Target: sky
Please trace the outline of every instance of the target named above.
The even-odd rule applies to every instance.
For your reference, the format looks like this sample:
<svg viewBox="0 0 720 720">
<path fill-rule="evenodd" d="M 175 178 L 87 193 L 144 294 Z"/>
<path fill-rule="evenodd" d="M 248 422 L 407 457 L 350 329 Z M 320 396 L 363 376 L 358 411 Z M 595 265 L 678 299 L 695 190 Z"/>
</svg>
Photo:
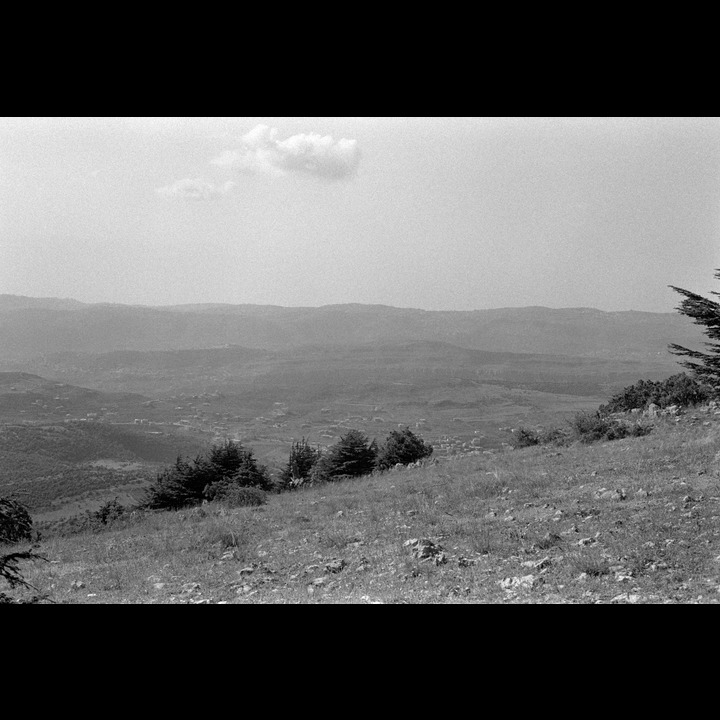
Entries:
<svg viewBox="0 0 720 720">
<path fill-rule="evenodd" d="M 0 118 L 0 294 L 69 298 L 82 301 L 153 305 L 216 303 L 315 306 L 340 303 L 364 303 L 437 310 L 469 310 L 508 307 L 592 307 L 608 311 L 673 312 L 681 298 L 667 286 L 674 285 L 705 295 L 718 288 L 713 272 L 720 267 L 720 118 L 401 118 L 397 117 L 159 118 L 87 118 Z"/>
</svg>

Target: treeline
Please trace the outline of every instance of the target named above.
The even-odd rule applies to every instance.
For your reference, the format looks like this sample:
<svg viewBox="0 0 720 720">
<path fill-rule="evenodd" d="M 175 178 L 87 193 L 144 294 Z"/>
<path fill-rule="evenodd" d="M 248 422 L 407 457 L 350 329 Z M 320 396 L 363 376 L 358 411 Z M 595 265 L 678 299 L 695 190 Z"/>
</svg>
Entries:
<svg viewBox="0 0 720 720">
<path fill-rule="evenodd" d="M 277 479 L 271 478 L 267 468 L 258 462 L 252 449 L 230 440 L 214 446 L 207 452 L 198 454 L 194 460 L 178 457 L 174 464 L 159 474 L 147 490 L 142 506 L 149 509 L 175 509 L 209 500 L 222 500 L 234 505 L 254 505 L 262 503 L 265 493 L 288 491 L 305 484 L 314 484 L 362 476 L 373 472 L 386 470 L 397 465 L 408 465 L 432 456 L 433 448 L 409 429 L 390 432 L 382 447 L 358 430 L 350 430 L 325 452 L 318 447 L 314 447 L 304 438 L 292 445 L 287 463 Z"/>
</svg>

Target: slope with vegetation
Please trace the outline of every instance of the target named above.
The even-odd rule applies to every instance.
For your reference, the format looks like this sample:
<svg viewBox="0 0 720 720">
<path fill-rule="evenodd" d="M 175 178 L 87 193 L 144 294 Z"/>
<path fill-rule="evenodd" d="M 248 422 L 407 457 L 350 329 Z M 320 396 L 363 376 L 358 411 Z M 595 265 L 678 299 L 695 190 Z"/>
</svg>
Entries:
<svg viewBox="0 0 720 720">
<path fill-rule="evenodd" d="M 294 444 L 279 484 L 273 485 L 264 467 L 256 464 L 252 451 L 229 441 L 190 461 L 180 458 L 151 485 L 145 502 L 133 509 L 109 502 L 75 528 L 42 527 L 31 548 L 21 546 L 33 540 L 26 510 L 11 499 L 0 502 L 0 543 L 11 550 L 0 555 L 0 578 L 21 596 L 0 595 L 1 602 L 23 602 L 22 593 L 37 592 L 26 601 L 167 603 L 352 602 L 716 603 L 720 600 L 720 344 L 708 342 L 705 354 L 674 344 L 670 349 L 695 361 L 685 364 L 695 377 L 674 376 L 661 383 L 639 381 L 593 413 L 580 413 L 570 423 L 570 430 L 530 431 L 520 428 L 513 448 L 423 464 L 433 449 L 408 429 L 390 434 L 382 447 L 359 430 L 350 430 L 325 452 L 311 449 L 306 440 Z M 686 299 L 678 309 L 704 326 L 710 339 L 720 339 L 720 304 L 675 287 Z M 25 578 L 19 563 L 43 558 L 51 562 L 29 567 Z"/>
<path fill-rule="evenodd" d="M 656 417 L 649 436 L 588 444 L 574 443 L 559 449 L 542 446 L 446 460 L 423 467 L 404 468 L 268 495 L 265 504 L 233 508 L 219 501 L 177 511 L 124 513 L 112 521 L 64 537 L 43 527 L 39 551 L 51 561 L 23 565 L 29 583 L 56 602 L 89 603 L 467 603 L 597 603 L 717 602 L 720 598 L 720 453 L 720 413 L 709 405 L 679 417 Z"/>
</svg>

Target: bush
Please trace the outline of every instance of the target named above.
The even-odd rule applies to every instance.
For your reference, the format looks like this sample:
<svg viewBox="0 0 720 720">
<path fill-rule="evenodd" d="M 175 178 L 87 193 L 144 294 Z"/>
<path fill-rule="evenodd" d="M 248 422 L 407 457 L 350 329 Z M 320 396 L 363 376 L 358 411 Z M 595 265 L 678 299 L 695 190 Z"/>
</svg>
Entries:
<svg viewBox="0 0 720 720">
<path fill-rule="evenodd" d="M 515 449 L 516 449 L 538 445 L 540 441 L 538 432 L 528 428 L 521 426 L 516 429 L 514 429 L 510 438 L 510 445 Z"/>
<path fill-rule="evenodd" d="M 388 436 L 383 446 L 378 452 L 375 463 L 377 469 L 384 470 L 399 464 L 406 465 L 416 462 L 432 455 L 433 447 L 427 444 L 407 427 L 402 430 L 393 430 Z"/>
<path fill-rule="evenodd" d="M 19 502 L 5 497 L 0 497 L 0 542 L 5 543 L 13 543 L 25 540 L 31 540 L 32 532 L 32 520 L 26 507 Z"/>
<path fill-rule="evenodd" d="M 560 428 L 554 428 L 535 430 L 521 426 L 512 431 L 509 444 L 515 449 L 540 445 L 546 445 L 550 444 L 559 445 L 563 444 L 567 441 L 569 436 L 568 432 Z"/>
<path fill-rule="evenodd" d="M 684 373 L 680 373 L 661 381 L 640 380 L 636 384 L 624 388 L 622 392 L 612 397 L 607 404 L 601 406 L 598 411 L 602 414 L 609 414 L 617 412 L 627 412 L 633 409 L 646 409 L 651 402 L 663 408 L 673 405 L 684 407 L 699 404 L 708 400 L 713 396 L 712 390 L 709 386 L 699 383 Z"/>
<path fill-rule="evenodd" d="M 578 412 L 570 422 L 571 429 L 574 437 L 582 442 L 587 443 L 603 440 L 607 441 L 624 438 L 629 436 L 636 437 L 647 435 L 653 428 L 649 425 L 644 425 L 640 423 L 627 423 L 615 418 L 608 418 L 597 412 Z"/>
<path fill-rule="evenodd" d="M 224 485 L 236 485 L 240 487 L 254 487 L 263 490 L 272 490 L 272 483 L 266 468 L 258 464 L 251 450 L 246 450 L 238 443 L 227 441 L 222 444 L 213 446 L 207 455 L 197 455 L 194 461 L 187 461 L 179 457 L 173 466 L 160 473 L 153 484 L 148 488 L 142 506 L 149 509 L 178 509 L 189 505 L 198 504 L 204 499 L 209 499 L 208 492 L 214 497 Z"/>
<path fill-rule="evenodd" d="M 25 506 L 14 500 L 4 497 L 0 497 L 0 543 L 14 543 L 32 540 L 32 520 Z M 0 555 L 0 577 L 6 581 L 12 589 L 18 586 L 31 587 L 24 579 L 19 569 L 18 563 L 23 560 L 29 560 L 46 559 L 30 550 Z M 15 602 L 4 593 L 0 593 L 0 603 L 5 604 Z"/>
<path fill-rule="evenodd" d="M 328 454 L 320 458 L 311 471 L 310 478 L 311 482 L 317 482 L 336 479 L 342 476 L 356 477 L 372 472 L 378 452 L 377 446 L 374 440 L 370 442 L 365 434 L 357 430 L 349 430 L 340 440 L 328 449 Z"/>
<path fill-rule="evenodd" d="M 277 484 L 278 490 L 291 489 L 296 487 L 304 481 L 310 478 L 311 472 L 322 455 L 320 449 L 311 447 L 303 436 L 303 439 L 293 444 L 287 464 L 280 476 Z"/>
<path fill-rule="evenodd" d="M 93 519 L 98 523 L 105 525 L 110 524 L 122 516 L 126 512 L 126 508 L 115 499 L 107 502 L 93 514 Z"/>
<path fill-rule="evenodd" d="M 576 414 L 570 422 L 571 429 L 575 437 L 582 442 L 588 443 L 606 439 L 606 440 L 617 439 L 625 436 L 624 427 L 618 421 L 602 417 L 598 412 L 581 412 Z"/>
</svg>

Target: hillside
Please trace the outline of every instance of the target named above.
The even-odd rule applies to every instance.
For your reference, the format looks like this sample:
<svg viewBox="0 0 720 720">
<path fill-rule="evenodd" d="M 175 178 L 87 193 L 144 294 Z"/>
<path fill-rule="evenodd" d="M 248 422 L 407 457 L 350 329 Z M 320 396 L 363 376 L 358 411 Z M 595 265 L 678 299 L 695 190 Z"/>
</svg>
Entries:
<svg viewBox="0 0 720 720">
<path fill-rule="evenodd" d="M 0 295 L 0 361 L 25 360 L 36 356 L 62 352 L 107 352 L 117 350 L 165 350 L 233 345 L 256 349 L 287 350 L 308 345 L 351 345 L 361 343 L 443 342 L 467 348 L 496 352 L 535 353 L 621 359 L 664 359 L 668 343 L 691 344 L 701 341 L 701 333 L 688 321 L 675 313 L 605 312 L 588 308 L 553 309 L 537 307 L 466 311 L 430 311 L 374 305 L 331 305 L 314 308 L 241 305 L 214 305 L 154 307 L 80 303 L 76 301 L 27 298 Z"/>
<path fill-rule="evenodd" d="M 0 496 L 11 496 L 21 500 L 34 512 L 60 516 L 72 515 L 88 507 L 96 506 L 117 494 L 142 490 L 161 468 L 173 462 L 178 455 L 193 456 L 210 444 L 210 438 L 203 440 L 184 433 L 174 432 L 175 428 L 167 427 L 162 431 L 148 432 L 145 428 L 98 422 L 70 421 L 59 423 L 0 424 Z"/>
<path fill-rule="evenodd" d="M 23 565 L 35 593 L 60 603 L 403 603 L 717 603 L 720 599 L 720 454 L 720 412 L 716 406 L 697 409 L 676 419 L 656 418 L 651 435 L 590 445 L 548 446 L 447 459 L 425 467 L 399 470 L 269 497 L 263 507 L 230 509 L 216 504 L 175 512 L 128 515 L 101 530 L 62 537 L 47 526 L 37 549 L 50 561 Z"/>
<path fill-rule="evenodd" d="M 152 413 L 152 407 L 148 397 L 136 393 L 120 392 L 107 392 L 56 381 L 27 372 L 0 372 L 0 423 L 69 418 L 75 419 L 104 417 L 119 422 L 132 422 L 134 418 L 141 414 Z"/>
</svg>

